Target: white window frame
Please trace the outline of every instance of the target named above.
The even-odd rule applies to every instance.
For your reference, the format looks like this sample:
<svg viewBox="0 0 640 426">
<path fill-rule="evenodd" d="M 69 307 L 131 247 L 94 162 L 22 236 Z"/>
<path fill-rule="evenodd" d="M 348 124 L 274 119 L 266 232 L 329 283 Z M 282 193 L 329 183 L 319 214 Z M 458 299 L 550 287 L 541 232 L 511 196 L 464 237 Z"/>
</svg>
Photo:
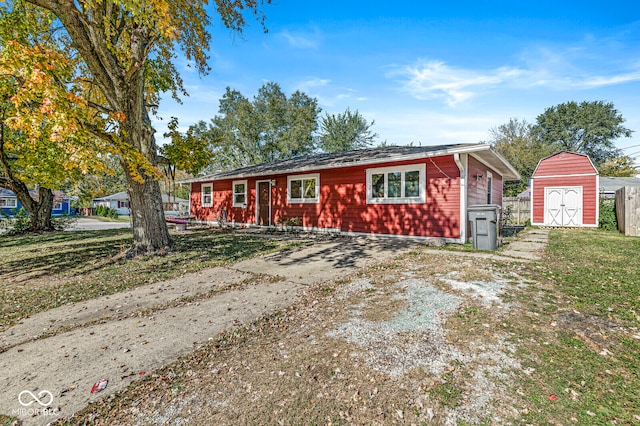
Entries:
<svg viewBox="0 0 640 426">
<path fill-rule="evenodd" d="M 3 206 L 0 206 L 0 207 L 5 208 L 16 208 L 17 206 L 17 199 L 15 198 L 2 198 L 5 202 Z"/>
<path fill-rule="evenodd" d="M 54 204 L 52 210 L 55 211 L 61 211 L 62 209 L 62 202 L 57 202 L 55 203 Z"/>
<path fill-rule="evenodd" d="M 371 169 L 366 169 L 366 190 L 367 204 L 421 204 L 426 202 L 426 164 L 411 164 L 413 165 L 394 166 Z M 405 197 L 405 182 L 406 172 L 419 171 L 419 195 L 415 197 Z M 388 173 L 401 172 L 401 197 L 388 197 Z M 372 175 L 383 174 L 385 182 L 384 197 L 373 197 L 373 190 Z"/>
<path fill-rule="evenodd" d="M 491 172 L 487 170 L 486 174 L 487 178 L 487 192 L 486 196 L 487 200 L 487 204 L 492 204 L 493 202 L 493 187 L 492 189 L 493 181 L 493 176 Z"/>
<path fill-rule="evenodd" d="M 213 207 L 213 185 L 214 184 L 211 183 L 207 184 L 202 184 L 201 187 L 201 203 L 202 207 Z M 206 203 L 205 202 L 205 188 L 209 188 L 210 192 L 209 191 L 210 197 L 210 202 Z"/>
<path fill-rule="evenodd" d="M 232 196 L 233 204 L 232 202 L 233 207 L 237 207 L 246 208 L 247 206 L 247 187 L 248 181 L 246 180 L 237 180 L 232 182 Z M 241 192 L 236 192 L 236 185 L 240 185 L 241 184 L 245 185 L 244 186 L 244 192 L 240 193 Z M 244 202 L 238 203 L 240 202 L 236 202 L 236 195 L 243 195 L 244 197 Z"/>
<path fill-rule="evenodd" d="M 289 204 L 310 203 L 319 203 L 320 185 L 320 179 L 319 172 L 315 174 L 297 175 L 287 176 L 287 201 Z M 304 198 L 304 181 L 313 179 L 315 180 L 315 196 L 312 198 Z M 302 198 L 292 198 L 291 195 L 292 194 L 291 185 L 293 181 L 301 181 Z"/>
</svg>

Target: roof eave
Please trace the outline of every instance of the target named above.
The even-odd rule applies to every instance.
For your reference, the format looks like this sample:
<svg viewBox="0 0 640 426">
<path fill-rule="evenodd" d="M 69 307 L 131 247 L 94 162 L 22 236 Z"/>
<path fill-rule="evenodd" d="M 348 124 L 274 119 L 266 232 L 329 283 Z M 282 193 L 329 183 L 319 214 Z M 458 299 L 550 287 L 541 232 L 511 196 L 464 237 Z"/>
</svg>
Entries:
<svg viewBox="0 0 640 426">
<path fill-rule="evenodd" d="M 426 158 L 446 155 L 468 153 L 489 150 L 499 157 L 501 161 L 508 167 L 510 173 L 515 174 L 519 180 L 519 174 L 500 156 L 496 152 L 492 150 L 488 144 L 469 144 L 462 146 L 418 153 L 409 155 L 392 155 L 382 161 L 380 158 L 364 159 L 365 160 L 357 159 L 353 161 L 336 164 L 314 165 L 279 170 L 271 169 L 253 173 L 239 173 L 235 174 L 226 172 L 218 173 L 177 182 L 178 183 L 188 183 L 207 182 L 219 180 L 241 179 L 279 174 L 296 173 L 301 173 L 310 171 L 331 169 L 357 166 L 378 164 L 386 162 L 399 161 L 408 161 Z"/>
</svg>

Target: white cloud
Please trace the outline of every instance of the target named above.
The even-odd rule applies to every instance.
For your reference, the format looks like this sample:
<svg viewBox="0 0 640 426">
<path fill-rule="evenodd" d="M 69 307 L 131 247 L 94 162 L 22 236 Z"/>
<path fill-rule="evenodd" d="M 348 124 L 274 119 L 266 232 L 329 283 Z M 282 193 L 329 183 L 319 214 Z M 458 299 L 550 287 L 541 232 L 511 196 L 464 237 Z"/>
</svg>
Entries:
<svg viewBox="0 0 640 426">
<path fill-rule="evenodd" d="M 621 72 L 617 70 L 605 71 L 599 74 L 594 71 L 587 72 L 572 63 L 570 56 L 547 49 L 540 48 L 536 50 L 537 58 L 530 52 L 523 54 L 522 58 L 527 67 L 514 67 L 506 66 L 488 70 L 481 70 L 458 68 L 447 65 L 443 60 L 419 60 L 414 64 L 397 67 L 386 76 L 400 78 L 401 89 L 418 100 L 440 99 L 452 107 L 469 100 L 479 94 L 500 88 L 521 89 L 528 89 L 536 87 L 544 87 L 555 90 L 580 89 L 592 89 L 640 81 L 640 66 L 635 64 Z"/>
<path fill-rule="evenodd" d="M 415 64 L 401 67 L 391 72 L 388 76 L 398 76 L 403 77 L 402 83 L 403 89 L 417 99 L 444 99 L 448 105 L 453 106 L 474 96 L 480 91 L 488 87 L 493 87 L 522 77 L 525 71 L 517 68 L 503 67 L 485 72 L 448 66 L 445 62 L 436 60 L 427 61 L 421 60 Z"/>
<path fill-rule="evenodd" d="M 291 47 L 299 49 L 314 49 L 318 47 L 320 43 L 319 34 L 317 30 L 311 35 L 304 34 L 298 33 L 294 33 L 287 30 L 283 30 L 278 35 L 286 40 L 286 41 Z"/>
</svg>

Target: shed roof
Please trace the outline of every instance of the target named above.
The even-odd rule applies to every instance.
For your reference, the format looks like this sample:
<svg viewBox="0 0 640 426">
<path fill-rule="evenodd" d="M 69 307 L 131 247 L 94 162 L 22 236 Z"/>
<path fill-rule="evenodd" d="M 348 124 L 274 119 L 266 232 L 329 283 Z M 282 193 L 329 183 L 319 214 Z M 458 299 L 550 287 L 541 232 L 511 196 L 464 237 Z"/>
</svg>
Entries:
<svg viewBox="0 0 640 426">
<path fill-rule="evenodd" d="M 180 183 L 186 183 L 261 176 L 326 169 L 372 164 L 395 161 L 411 160 L 453 154 L 472 153 L 503 176 L 504 180 L 519 180 L 520 176 L 510 163 L 488 145 L 483 143 L 474 144 L 457 144 L 426 146 L 391 146 L 339 152 L 300 156 L 289 159 L 238 168 L 233 170 L 219 172 L 209 175 L 181 181 Z"/>
</svg>

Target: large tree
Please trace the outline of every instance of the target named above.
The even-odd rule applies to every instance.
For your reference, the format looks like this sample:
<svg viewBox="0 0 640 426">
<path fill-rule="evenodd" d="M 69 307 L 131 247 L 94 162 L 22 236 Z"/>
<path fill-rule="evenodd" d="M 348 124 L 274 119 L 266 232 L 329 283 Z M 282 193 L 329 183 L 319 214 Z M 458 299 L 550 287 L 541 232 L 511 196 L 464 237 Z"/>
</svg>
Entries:
<svg viewBox="0 0 640 426">
<path fill-rule="evenodd" d="M 615 147 L 615 140 L 621 137 L 630 137 L 632 131 L 622 125 L 626 121 L 612 103 L 607 103 L 603 101 L 584 101 L 579 103 L 572 101 L 547 108 L 543 114 L 537 116 L 537 122 L 533 129 L 535 136 L 546 145 L 554 146 L 559 150 L 564 150 L 586 154 L 598 166 L 609 160 L 620 157 L 620 150 Z"/>
<path fill-rule="evenodd" d="M 516 183 L 510 182 L 505 183 L 505 187 L 504 191 L 506 196 L 514 196 L 526 189 L 530 178 L 534 171 L 540 159 L 552 154 L 556 149 L 554 145 L 547 145 L 535 137 L 532 130 L 533 126 L 525 120 L 520 120 L 516 118 L 511 118 L 509 122 L 499 126 L 490 130 L 491 137 L 490 142 L 493 147 L 514 166 L 521 176 L 521 180 Z"/>
<path fill-rule="evenodd" d="M 206 28 L 210 23 L 206 0 L 151 0 L 142 2 L 135 0 L 110 1 L 104 0 L 25 0 L 30 3 L 53 13 L 65 32 L 55 39 L 64 47 L 69 58 L 79 58 L 81 62 L 79 79 L 88 108 L 95 114 L 116 122 L 116 126 L 96 126 L 90 123 L 80 123 L 115 151 L 120 159 L 126 174 L 131 204 L 134 239 L 129 255 L 162 252 L 173 245 L 164 220 L 157 168 L 157 148 L 149 115 L 162 92 L 184 93 L 181 80 L 173 63 L 179 48 L 188 60 L 202 73 L 208 72 L 207 59 L 210 36 Z M 215 5 L 224 25 L 239 32 L 246 24 L 243 13 L 253 13 L 260 19 L 264 18 L 258 7 L 268 0 L 258 2 L 254 0 L 215 0 Z M 2 5 L 7 10 L 20 3 L 15 1 Z"/>
<path fill-rule="evenodd" d="M 197 148 L 197 152 L 211 152 L 209 165 L 201 170 L 209 171 L 234 168 L 289 158 L 313 152 L 314 148 L 313 135 L 317 128 L 317 117 L 320 112 L 316 99 L 298 90 L 288 97 L 277 83 L 269 82 L 262 86 L 251 101 L 239 91 L 228 88 L 220 101 L 219 114 L 208 123 L 201 121 L 190 127 L 186 134 L 180 134 L 173 131 L 168 134 L 172 139 L 172 145 L 186 149 Z M 207 143 L 207 147 L 193 143 L 193 138 Z"/>
<path fill-rule="evenodd" d="M 375 120 L 369 123 L 357 110 L 353 113 L 348 109 L 343 113 L 329 115 L 328 113 L 321 119 L 319 140 L 322 151 L 327 152 L 338 152 L 365 148 L 373 145 L 378 135 L 370 129 L 375 124 Z"/>
<path fill-rule="evenodd" d="M 54 16 L 43 9 L 34 8 L 23 3 L 16 3 L 13 9 L 0 8 L 0 119 L 0 187 L 11 188 L 28 214 L 30 222 L 30 232 L 52 231 L 51 215 L 54 199 L 53 190 L 80 180 L 86 173 L 103 171 L 106 167 L 103 160 L 108 148 L 77 124 L 82 122 L 96 126 L 104 126 L 105 122 L 101 118 L 87 114 L 86 103 L 77 94 L 80 88 L 72 81 L 77 73 L 78 62 L 68 56 L 61 47 L 51 26 Z M 37 186 L 39 191 L 29 191 Z"/>
</svg>

